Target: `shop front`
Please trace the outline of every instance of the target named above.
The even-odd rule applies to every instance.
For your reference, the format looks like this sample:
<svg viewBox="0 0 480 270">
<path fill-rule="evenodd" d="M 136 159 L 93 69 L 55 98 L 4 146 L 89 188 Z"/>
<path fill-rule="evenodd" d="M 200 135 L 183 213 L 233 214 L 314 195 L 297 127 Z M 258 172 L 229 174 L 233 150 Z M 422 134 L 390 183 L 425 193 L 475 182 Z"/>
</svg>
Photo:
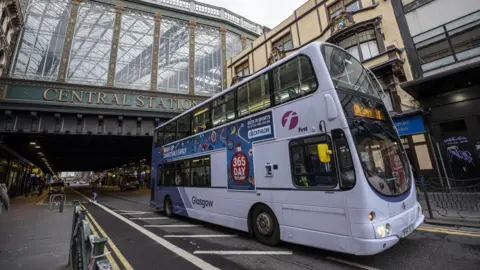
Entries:
<svg viewBox="0 0 480 270">
<path fill-rule="evenodd" d="M 435 177 L 437 173 L 434 164 L 434 156 L 432 152 L 432 146 L 431 139 L 425 124 L 424 118 L 420 110 L 413 110 L 392 116 L 395 125 L 401 138 L 403 145 L 411 164 L 417 175 L 422 175 L 431 177 Z"/>
<path fill-rule="evenodd" d="M 472 64 L 450 70 L 450 71 L 409 82 L 402 85 L 403 88 L 418 100 L 424 112 L 425 123 L 431 133 L 431 140 L 443 179 L 448 178 L 448 183 L 452 188 L 454 184 L 458 187 L 473 186 L 480 184 L 480 75 L 480 62 Z"/>
</svg>

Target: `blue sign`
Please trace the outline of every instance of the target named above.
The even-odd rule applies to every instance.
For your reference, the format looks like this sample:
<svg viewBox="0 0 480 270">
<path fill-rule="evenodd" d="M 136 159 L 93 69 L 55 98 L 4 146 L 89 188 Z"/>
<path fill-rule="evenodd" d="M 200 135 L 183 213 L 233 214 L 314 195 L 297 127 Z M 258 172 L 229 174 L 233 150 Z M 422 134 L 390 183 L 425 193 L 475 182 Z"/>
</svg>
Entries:
<svg viewBox="0 0 480 270">
<path fill-rule="evenodd" d="M 267 112 L 229 125 L 224 127 L 218 128 L 175 143 L 167 146 L 163 147 L 161 159 L 166 161 L 201 153 L 208 153 L 212 151 L 226 148 L 227 152 L 227 158 L 226 163 L 228 170 L 228 188 L 239 190 L 255 190 L 255 182 L 253 160 L 253 151 L 252 144 L 257 141 L 273 138 L 274 134 L 272 112 Z"/>
<path fill-rule="evenodd" d="M 414 115 L 416 116 L 402 117 L 404 118 L 395 119 L 393 120 L 396 127 L 400 136 L 412 135 L 413 134 L 424 133 L 425 131 L 425 127 L 423 121 L 423 119 L 421 115 Z"/>
</svg>

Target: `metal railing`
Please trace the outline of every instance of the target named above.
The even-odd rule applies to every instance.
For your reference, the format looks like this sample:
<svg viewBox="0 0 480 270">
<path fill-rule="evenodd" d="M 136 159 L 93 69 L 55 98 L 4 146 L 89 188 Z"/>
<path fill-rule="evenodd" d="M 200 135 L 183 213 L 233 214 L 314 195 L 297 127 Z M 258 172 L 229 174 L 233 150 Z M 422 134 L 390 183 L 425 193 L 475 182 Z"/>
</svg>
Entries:
<svg viewBox="0 0 480 270">
<path fill-rule="evenodd" d="M 107 253 L 105 253 L 105 246 L 109 239 L 100 237 L 91 233 L 90 227 L 90 223 L 86 220 L 87 212 L 86 210 L 81 209 L 79 201 L 74 201 L 73 204 L 74 209 L 73 214 L 73 220 L 71 233 L 68 265 L 71 269 L 78 270 L 92 270 L 90 269 L 102 270 L 113 269 L 110 263 L 106 258 Z"/>
<path fill-rule="evenodd" d="M 195 13 L 225 20 L 230 22 L 250 31 L 254 32 L 258 34 L 263 34 L 263 27 L 245 18 L 223 8 L 218 7 L 198 2 L 191 0 L 141 0 L 143 1 L 183 10 Z"/>
<path fill-rule="evenodd" d="M 422 70 L 426 72 L 444 67 L 480 56 L 480 46 L 478 42 L 478 37 L 475 33 L 480 27 L 480 11 L 477 11 L 417 35 L 413 37 L 416 49 L 422 62 Z"/>
<path fill-rule="evenodd" d="M 423 208 L 424 212 L 428 213 L 428 218 L 433 219 L 445 218 L 450 219 L 459 219 L 471 222 L 480 223 L 480 179 L 472 179 L 468 180 L 472 184 L 466 184 L 464 180 L 449 178 L 451 185 L 445 185 L 439 177 L 426 177 L 421 175 L 416 183 L 417 189 L 417 197 Z"/>
</svg>

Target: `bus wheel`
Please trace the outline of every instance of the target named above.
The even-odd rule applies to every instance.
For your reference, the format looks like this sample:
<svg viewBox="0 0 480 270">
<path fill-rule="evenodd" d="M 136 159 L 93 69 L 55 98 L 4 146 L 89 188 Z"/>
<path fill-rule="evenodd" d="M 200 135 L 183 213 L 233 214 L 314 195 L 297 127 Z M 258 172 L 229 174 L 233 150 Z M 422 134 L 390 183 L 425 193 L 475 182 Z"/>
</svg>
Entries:
<svg viewBox="0 0 480 270">
<path fill-rule="evenodd" d="M 172 217 L 173 215 L 173 205 L 171 200 L 170 197 L 166 197 L 164 201 L 164 212 L 167 217 Z"/>
<path fill-rule="evenodd" d="M 252 226 L 255 237 L 262 243 L 270 246 L 274 246 L 279 244 L 280 240 L 280 231 L 278 222 L 274 214 L 271 209 L 264 205 L 260 205 L 255 207 L 252 214 Z"/>
</svg>

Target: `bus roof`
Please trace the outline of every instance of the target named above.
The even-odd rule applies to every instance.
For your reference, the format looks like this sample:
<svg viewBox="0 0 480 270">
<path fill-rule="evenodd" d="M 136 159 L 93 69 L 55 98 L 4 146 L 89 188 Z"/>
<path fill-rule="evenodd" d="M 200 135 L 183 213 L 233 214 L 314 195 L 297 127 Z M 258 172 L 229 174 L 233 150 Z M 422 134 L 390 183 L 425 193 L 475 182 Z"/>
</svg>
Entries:
<svg viewBox="0 0 480 270">
<path fill-rule="evenodd" d="M 333 45 L 343 50 L 343 48 L 334 45 L 329 43 L 324 42 L 320 42 L 316 41 L 318 42 L 313 42 L 305 46 L 298 49 L 298 50 L 273 64 L 265 67 L 255 73 L 250 75 L 246 78 L 238 83 L 231 86 L 225 90 L 221 92 L 214 95 L 201 103 L 200 103 L 184 112 L 165 122 L 155 128 L 154 131 L 155 131 L 161 127 L 166 125 L 191 112 L 203 106 L 207 103 L 233 90 L 239 86 L 244 84 L 258 76 L 286 62 L 302 53 L 307 48 L 314 46 L 318 46 L 322 44 L 326 44 Z"/>
</svg>

